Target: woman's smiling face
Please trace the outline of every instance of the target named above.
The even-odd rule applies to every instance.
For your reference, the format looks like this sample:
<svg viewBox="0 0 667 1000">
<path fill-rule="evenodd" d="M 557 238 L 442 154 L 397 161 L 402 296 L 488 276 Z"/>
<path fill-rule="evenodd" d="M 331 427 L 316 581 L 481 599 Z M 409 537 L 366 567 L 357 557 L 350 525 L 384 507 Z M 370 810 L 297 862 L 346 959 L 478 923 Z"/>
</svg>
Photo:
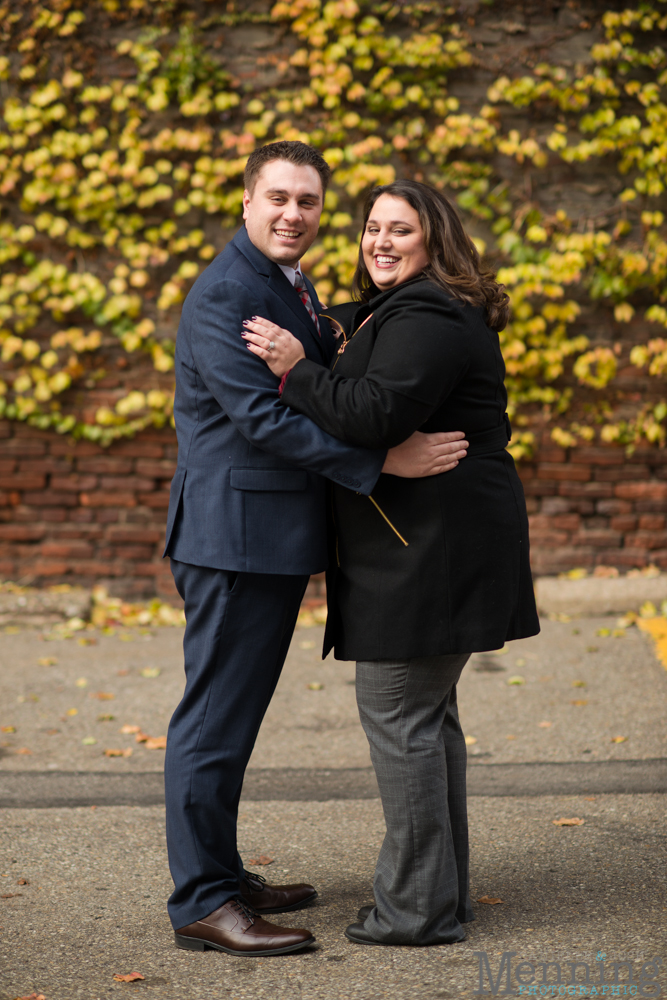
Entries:
<svg viewBox="0 0 667 1000">
<path fill-rule="evenodd" d="M 418 213 L 404 199 L 383 193 L 372 207 L 362 238 L 362 251 L 365 264 L 375 286 L 382 291 L 409 280 L 422 272 L 429 262 Z"/>
</svg>

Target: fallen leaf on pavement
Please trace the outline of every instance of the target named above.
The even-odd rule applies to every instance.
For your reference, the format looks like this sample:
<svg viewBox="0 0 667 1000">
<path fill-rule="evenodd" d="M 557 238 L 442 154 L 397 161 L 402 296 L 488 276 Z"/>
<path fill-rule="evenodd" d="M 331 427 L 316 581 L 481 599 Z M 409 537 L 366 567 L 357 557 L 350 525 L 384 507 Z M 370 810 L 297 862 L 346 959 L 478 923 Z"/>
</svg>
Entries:
<svg viewBox="0 0 667 1000">
<path fill-rule="evenodd" d="M 273 863 L 274 859 L 268 856 L 264 855 L 259 855 L 259 856 L 248 859 L 248 864 L 255 866 L 265 866 Z"/>
<path fill-rule="evenodd" d="M 586 683 L 584 681 L 580 680 L 576 680 L 572 682 L 572 686 L 578 688 L 584 688 L 586 687 Z"/>
<path fill-rule="evenodd" d="M 145 733 L 138 728 L 136 732 L 135 740 L 139 743 L 145 743 L 150 737 Z"/>
<path fill-rule="evenodd" d="M 98 692 L 91 692 L 88 697 L 99 700 L 112 700 L 115 698 L 114 694 L 109 692 L 100 691 Z"/>
<path fill-rule="evenodd" d="M 477 738 L 471 735 L 466 735 L 465 737 L 465 741 L 466 745 L 473 745 L 477 743 L 478 742 Z"/>
<path fill-rule="evenodd" d="M 515 675 L 507 678 L 507 685 L 522 685 L 526 683 L 525 678 L 520 675 Z"/>
<path fill-rule="evenodd" d="M 122 669 L 117 671 L 117 676 L 128 676 L 131 672 L 127 669 Z"/>
<path fill-rule="evenodd" d="M 90 736 L 82 739 L 82 745 L 94 745 L 98 742 L 97 741 L 94 737 Z"/>
<path fill-rule="evenodd" d="M 33 993 L 29 995 L 15 998 L 17 1000 L 47 1000 L 43 994 L 38 994 L 33 992 Z"/>
<path fill-rule="evenodd" d="M 0 898 L 5 899 L 9 899 L 22 896 L 22 894 L 20 893 L 10 893 L 6 894 L 1 894 Z"/>
<path fill-rule="evenodd" d="M 134 734 L 140 732 L 140 726 L 136 725 L 124 724 L 119 731 L 119 732 L 123 734 Z"/>
<path fill-rule="evenodd" d="M 603 637 L 609 637 L 611 634 L 611 630 L 608 628 L 600 628 L 595 631 L 596 636 Z"/>
<path fill-rule="evenodd" d="M 133 752 L 132 748 L 118 749 L 116 748 L 104 749 L 104 755 L 110 757 L 127 757 L 131 756 Z"/>
<path fill-rule="evenodd" d="M 77 641 L 80 646 L 89 646 L 97 644 L 97 639 L 94 637 L 80 637 Z"/>
<path fill-rule="evenodd" d="M 78 714 L 78 709 L 74 708 L 71 708 L 66 711 L 66 715 L 69 716 L 74 716 Z"/>
<path fill-rule="evenodd" d="M 155 667 L 146 667 L 140 671 L 141 676 L 147 678 L 155 678 L 159 676 L 161 672 L 159 668 Z"/>
<path fill-rule="evenodd" d="M 58 661 L 57 657 L 42 657 L 38 658 L 38 665 L 46 667 L 46 666 L 50 666 L 57 665 Z"/>
<path fill-rule="evenodd" d="M 75 685 L 82 688 L 87 686 L 88 682 L 87 678 L 83 677 L 79 677 L 75 682 Z"/>
<path fill-rule="evenodd" d="M 157 737 L 150 737 L 145 741 L 144 745 L 147 750 L 162 750 L 166 749 L 167 741 L 167 736 L 159 736 Z"/>
<path fill-rule="evenodd" d="M 308 640 L 309 641 L 304 641 L 299 644 L 299 648 L 304 650 L 307 649 L 311 649 L 315 648 L 315 642 Z"/>
<path fill-rule="evenodd" d="M 628 737 L 624 736 L 616 736 L 612 738 L 611 737 L 611 742 L 614 743 L 621 743 L 626 741 Z"/>
<path fill-rule="evenodd" d="M 47 735 L 51 736 L 56 735 L 60 733 L 60 729 L 54 728 L 52 729 L 47 730 Z"/>
<path fill-rule="evenodd" d="M 508 734 L 506 737 L 507 740 L 514 740 L 517 738 L 516 735 L 512 734 Z"/>
<path fill-rule="evenodd" d="M 500 898 L 496 897 L 492 897 L 487 895 L 477 899 L 477 902 L 480 903 L 492 905 L 499 904 L 503 902 Z"/>
<path fill-rule="evenodd" d="M 585 706 L 589 703 L 587 699 L 576 699 L 571 701 L 572 706 Z"/>
<path fill-rule="evenodd" d="M 324 684 L 317 682 L 312 682 L 307 684 L 307 688 L 311 690 L 318 691 L 324 689 Z"/>
<path fill-rule="evenodd" d="M 542 728 L 549 728 L 553 726 L 553 722 L 544 720 L 538 723 L 538 726 Z"/>
<path fill-rule="evenodd" d="M 16 750 L 16 753 L 22 755 L 31 755 L 33 751 L 26 747 L 23 747 Z"/>
<path fill-rule="evenodd" d="M 586 647 L 586 651 L 590 653 L 594 653 L 598 651 L 599 647 L 594 645 L 590 645 Z"/>
<path fill-rule="evenodd" d="M 0 727 L 0 732 L 7 733 L 13 733 L 17 732 L 15 727 L 11 725 L 7 725 L 7 726 Z"/>
<path fill-rule="evenodd" d="M 29 881 L 23 878 L 19 878 L 16 883 L 18 885 L 30 885 Z"/>
<path fill-rule="evenodd" d="M 577 817 L 567 818 L 561 817 L 560 819 L 551 821 L 553 824 L 561 827 L 566 826 L 576 826 L 583 825 L 585 820 Z"/>
<path fill-rule="evenodd" d="M 101 714 L 97 716 L 97 722 L 106 722 L 115 721 L 115 716 L 108 714 Z"/>
<path fill-rule="evenodd" d="M 137 972 L 133 972 L 126 974 L 114 974 L 113 979 L 120 982 L 131 982 L 139 980 L 144 980 L 145 978 L 143 975 Z"/>
</svg>

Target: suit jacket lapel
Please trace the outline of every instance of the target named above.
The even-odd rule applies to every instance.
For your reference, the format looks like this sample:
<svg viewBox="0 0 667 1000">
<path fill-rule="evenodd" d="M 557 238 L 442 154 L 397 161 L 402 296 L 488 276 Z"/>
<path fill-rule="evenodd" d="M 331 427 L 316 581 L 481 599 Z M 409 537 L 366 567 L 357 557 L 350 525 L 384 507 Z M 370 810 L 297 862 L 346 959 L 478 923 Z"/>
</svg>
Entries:
<svg viewBox="0 0 667 1000">
<path fill-rule="evenodd" d="M 269 260 L 249 239 L 245 226 L 241 226 L 232 241 L 237 248 L 249 260 L 258 273 L 268 278 L 268 286 L 278 295 L 294 314 L 300 324 L 314 340 L 321 355 L 327 363 L 333 351 L 333 337 L 326 322 L 326 335 L 323 328 L 321 337 L 298 294 L 278 265 Z M 318 315 L 322 308 L 320 304 L 311 282 L 306 279 L 313 305 Z M 321 321 L 322 328 L 326 321 Z M 296 331 L 291 331 L 297 336 Z"/>
</svg>

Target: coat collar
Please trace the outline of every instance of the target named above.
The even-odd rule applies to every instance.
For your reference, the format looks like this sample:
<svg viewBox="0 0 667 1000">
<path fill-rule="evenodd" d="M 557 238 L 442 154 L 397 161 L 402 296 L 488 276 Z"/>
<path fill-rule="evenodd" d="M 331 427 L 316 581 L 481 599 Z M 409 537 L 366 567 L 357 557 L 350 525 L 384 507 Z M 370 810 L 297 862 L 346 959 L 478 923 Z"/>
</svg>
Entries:
<svg viewBox="0 0 667 1000">
<path fill-rule="evenodd" d="M 276 293 L 291 310 L 299 322 L 315 341 L 320 351 L 327 360 L 333 350 L 334 342 L 327 322 L 321 323 L 321 337 L 318 332 L 307 310 L 295 289 L 278 265 L 268 259 L 250 240 L 244 224 L 232 238 L 232 243 L 249 261 L 258 273 L 266 277 L 270 288 Z M 321 307 L 312 283 L 305 278 L 315 311 L 319 315 Z"/>
</svg>

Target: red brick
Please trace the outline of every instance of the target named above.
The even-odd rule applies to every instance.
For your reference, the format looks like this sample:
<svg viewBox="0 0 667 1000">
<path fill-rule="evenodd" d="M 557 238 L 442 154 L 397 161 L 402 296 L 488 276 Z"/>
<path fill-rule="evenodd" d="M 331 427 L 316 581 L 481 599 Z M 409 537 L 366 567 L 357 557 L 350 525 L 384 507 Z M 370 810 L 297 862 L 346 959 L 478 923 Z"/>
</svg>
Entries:
<svg viewBox="0 0 667 1000">
<path fill-rule="evenodd" d="M 36 541 L 43 538 L 46 530 L 43 525 L 32 525 L 11 523 L 0 525 L 0 539 L 19 541 Z"/>
<path fill-rule="evenodd" d="M 75 494 L 58 492 L 51 490 L 45 490 L 41 492 L 24 493 L 23 499 L 26 505 L 40 507 L 57 506 L 70 507 L 79 505 Z"/>
<path fill-rule="evenodd" d="M 603 499 L 596 502 L 596 510 L 601 514 L 608 515 L 619 515 L 632 513 L 633 509 L 633 504 L 627 501 L 612 499 Z"/>
<path fill-rule="evenodd" d="M 117 522 L 119 518 L 119 514 L 118 510 L 111 508 L 97 508 L 95 515 L 95 520 L 99 523 L 110 523 Z"/>
<path fill-rule="evenodd" d="M 590 466 L 584 465 L 573 465 L 570 463 L 547 463 L 539 462 L 537 474 L 538 479 L 574 481 L 588 481 L 591 477 L 591 471 Z"/>
<path fill-rule="evenodd" d="M 648 562 L 647 555 L 647 551 L 643 549 L 625 547 L 618 549 L 601 550 L 596 553 L 596 561 L 598 565 L 614 565 L 618 567 L 632 568 L 645 566 Z"/>
<path fill-rule="evenodd" d="M 65 456 L 75 458 L 81 458 L 103 454 L 104 450 L 101 446 L 87 441 L 83 441 L 73 442 L 69 439 L 62 440 L 57 438 L 51 441 L 49 450 L 51 455 L 60 456 Z"/>
<path fill-rule="evenodd" d="M 15 472 L 9 475 L 0 476 L 0 488 L 20 490 L 35 490 L 43 488 L 46 483 L 46 476 L 42 474 Z"/>
<path fill-rule="evenodd" d="M 553 526 L 557 529 L 569 531 L 576 531 L 580 528 L 581 522 L 581 517 L 579 514 L 572 513 L 568 514 L 564 514 L 553 516 Z"/>
<path fill-rule="evenodd" d="M 130 459 L 107 455 L 98 457 L 84 458 L 77 460 L 77 471 L 105 475 L 126 475 L 132 473 L 133 463 Z"/>
<path fill-rule="evenodd" d="M 645 514 L 640 516 L 639 521 L 639 527 L 641 530 L 654 531 L 661 531 L 665 526 L 665 516 L 653 514 Z"/>
<path fill-rule="evenodd" d="M 85 542 L 75 542 L 73 541 L 68 543 L 64 542 L 49 542 L 43 543 L 40 547 L 41 556 L 53 558 L 87 558 L 93 556 L 93 547 Z"/>
<path fill-rule="evenodd" d="M 15 571 L 16 570 L 16 566 L 15 562 L 9 559 L 2 559 L 0 562 L 0 576 L 6 579 L 12 579 L 17 575 Z"/>
<path fill-rule="evenodd" d="M 68 511 L 66 508 L 58 507 L 45 507 L 40 510 L 39 516 L 43 521 L 53 523 L 66 522 L 68 515 Z"/>
<path fill-rule="evenodd" d="M 92 510 L 84 508 L 79 508 L 70 511 L 69 520 L 75 523 L 91 523 L 94 519 L 94 514 Z"/>
<path fill-rule="evenodd" d="M 126 493 L 116 492 L 112 494 L 105 492 L 80 493 L 80 501 L 83 506 L 92 507 L 128 507 L 135 506 L 137 502 L 133 493 Z"/>
<path fill-rule="evenodd" d="M 46 454 L 47 450 L 45 443 L 43 441 L 26 439 L 20 440 L 13 438 L 4 441 L 0 441 L 0 455 L 36 456 Z"/>
<path fill-rule="evenodd" d="M 138 575 L 155 577 L 161 573 L 160 563 L 156 562 L 147 562 L 145 563 L 136 563 L 133 567 L 134 572 Z"/>
<path fill-rule="evenodd" d="M 128 526 L 110 527 L 106 533 L 106 537 L 110 542 L 131 543 L 148 542 L 157 543 L 161 541 L 164 535 L 164 530 L 137 528 L 132 528 Z"/>
<path fill-rule="evenodd" d="M 93 475 L 89 475 L 70 474 L 68 475 L 53 475 L 51 481 L 51 487 L 55 490 L 64 490 L 76 492 L 93 490 L 97 484 L 97 477 Z"/>
<path fill-rule="evenodd" d="M 138 460 L 135 467 L 137 474 L 158 479 L 172 479 L 176 469 L 176 463 L 171 461 L 165 460 L 157 462 Z"/>
<path fill-rule="evenodd" d="M 667 569 L 667 549 L 660 549 L 651 551 L 651 563 L 658 565 L 662 569 Z M 2 572 L 1 567 L 0 572 Z"/>
<path fill-rule="evenodd" d="M 667 498 L 667 483 L 660 482 L 652 480 L 652 481 L 633 483 L 622 483 L 617 485 L 614 490 L 614 494 L 619 498 L 633 500 L 662 500 Z"/>
<path fill-rule="evenodd" d="M 165 490 L 166 491 L 155 491 L 154 493 L 146 494 L 139 494 L 138 498 L 138 502 L 150 508 L 156 509 L 160 508 L 165 509 L 169 507 L 169 492 Z"/>
<path fill-rule="evenodd" d="M 163 459 L 164 449 L 161 445 L 157 444 L 140 441 L 128 441 L 126 442 L 120 442 L 113 445 L 113 454 L 132 458 L 153 459 Z"/>
<path fill-rule="evenodd" d="M 553 522 L 551 517 L 546 516 L 542 514 L 528 516 L 529 526 L 531 533 L 540 530 L 547 530 L 551 529 Z"/>
<path fill-rule="evenodd" d="M 637 500 L 634 505 L 635 510 L 638 514 L 653 513 L 664 514 L 667 510 L 667 500 L 657 499 L 652 500 Z"/>
<path fill-rule="evenodd" d="M 548 443 L 539 448 L 537 452 L 537 457 L 540 462 L 551 463 L 565 463 L 567 459 L 567 452 L 563 449 L 558 447 L 554 447 L 553 442 L 547 437 Z"/>
<path fill-rule="evenodd" d="M 535 479 L 523 483 L 523 487 L 525 495 L 538 496 L 547 496 L 557 494 L 559 484 L 555 481 L 548 481 Z"/>
<path fill-rule="evenodd" d="M 588 463 L 598 465 L 623 465 L 626 459 L 624 448 L 586 447 L 579 447 L 572 449 L 569 460 L 573 463 Z"/>
<path fill-rule="evenodd" d="M 66 461 L 57 459 L 51 456 L 44 456 L 43 458 L 20 461 L 18 468 L 20 472 L 31 473 L 44 473 L 42 474 L 56 473 L 67 474 L 71 469 L 71 464 Z"/>
<path fill-rule="evenodd" d="M 125 575 L 127 567 L 124 564 L 112 561 L 104 562 L 92 559 L 90 560 L 77 560 L 73 561 L 69 564 L 72 572 L 78 575 L 98 579 L 110 576 L 118 577 Z"/>
<path fill-rule="evenodd" d="M 139 560 L 143 561 L 150 560 L 154 554 L 154 546 L 138 545 L 121 545 L 114 548 L 116 558 L 127 560 Z"/>
<path fill-rule="evenodd" d="M 595 555 L 594 550 L 564 546 L 557 549 L 547 549 L 539 548 L 531 550 L 531 561 L 533 572 L 537 575 L 543 575 L 552 574 L 578 567 L 593 567 Z"/>
<path fill-rule="evenodd" d="M 106 491 L 117 491 L 126 492 L 130 490 L 135 491 L 152 491 L 155 487 L 154 480 L 143 478 L 133 475 L 128 475 L 124 476 L 100 476 L 99 488 Z"/>
<path fill-rule="evenodd" d="M 54 560 L 40 559 L 28 567 L 31 573 L 37 576 L 60 576 L 64 575 L 69 571 L 70 567 L 67 562 L 59 562 Z"/>
<path fill-rule="evenodd" d="M 597 548 L 606 547 L 620 546 L 623 540 L 623 536 L 620 532 L 609 529 L 587 530 L 583 529 L 572 537 L 572 544 L 578 546 L 588 546 Z"/>
<path fill-rule="evenodd" d="M 569 540 L 569 533 L 565 532 L 559 532 L 542 530 L 534 531 L 530 530 L 530 540 L 532 545 L 550 548 L 556 548 L 566 544 Z"/>
<path fill-rule="evenodd" d="M 637 527 L 637 520 L 636 516 L 626 514 L 624 515 L 619 515 L 611 518 L 610 523 L 611 528 L 624 533 L 632 531 Z"/>
<path fill-rule="evenodd" d="M 16 459 L 2 459 L 0 462 L 0 475 L 6 475 L 12 473 L 15 469 L 17 465 Z"/>
<path fill-rule="evenodd" d="M 644 465 L 624 465 L 626 466 L 603 469 L 596 469 L 594 478 L 598 481 L 616 482 L 629 481 L 640 482 L 649 479 L 651 474 L 649 467 Z"/>
<path fill-rule="evenodd" d="M 631 547 L 650 549 L 658 549 L 667 546 L 667 532 L 647 531 L 640 531 L 626 536 L 626 546 Z"/>
<path fill-rule="evenodd" d="M 586 483 L 568 482 L 564 482 L 559 485 L 559 494 L 563 496 L 587 498 L 604 498 L 613 496 L 614 487 L 609 483 L 602 483 L 595 481 Z"/>
</svg>

